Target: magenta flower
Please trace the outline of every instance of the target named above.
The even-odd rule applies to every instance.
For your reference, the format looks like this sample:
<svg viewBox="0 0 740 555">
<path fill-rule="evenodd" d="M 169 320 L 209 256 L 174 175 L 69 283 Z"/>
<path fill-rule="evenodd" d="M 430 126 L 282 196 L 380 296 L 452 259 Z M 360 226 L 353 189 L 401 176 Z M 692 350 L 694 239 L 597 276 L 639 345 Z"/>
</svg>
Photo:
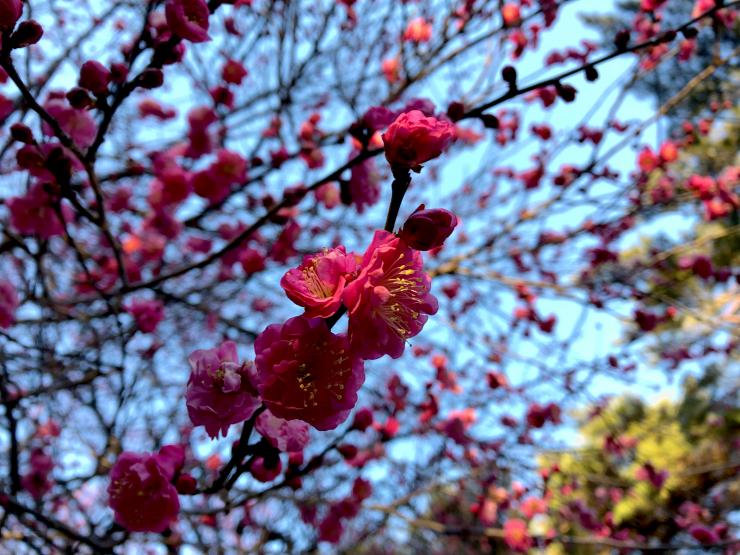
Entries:
<svg viewBox="0 0 740 555">
<path fill-rule="evenodd" d="M 429 315 L 436 313 L 438 306 L 437 300 L 430 292 L 431 279 L 424 273 L 421 253 L 411 248 L 393 234 L 383 231 L 377 231 L 362 260 L 362 268 L 357 278 L 344 289 L 343 300 L 349 311 L 349 337 L 353 352 L 365 359 L 376 359 L 386 354 L 394 358 L 400 357 L 403 352 L 406 340 L 417 335 L 423 327 Z"/>
<path fill-rule="evenodd" d="M 420 165 L 438 156 L 449 147 L 456 137 L 455 126 L 448 121 L 426 116 L 419 110 L 411 110 L 411 111 L 400 114 L 383 135 L 385 154 L 388 161 L 392 167 L 418 169 Z"/>
<path fill-rule="evenodd" d="M 243 183 L 247 178 L 247 162 L 239 153 L 225 149 L 221 149 L 216 152 L 216 159 L 211 166 L 211 171 L 215 178 L 229 184 L 229 185 Z"/>
<path fill-rule="evenodd" d="M 305 308 L 305 316 L 327 318 L 334 314 L 340 308 L 342 294 L 346 285 L 354 276 L 359 266 L 353 253 L 347 254 L 343 245 L 313 255 L 305 256 L 300 266 L 288 271 L 281 280 L 281 285 L 289 299 L 298 305 Z"/>
<path fill-rule="evenodd" d="M 459 220 L 453 213 L 443 209 L 426 209 L 422 203 L 409 217 L 398 234 L 408 245 L 417 250 L 425 251 L 441 247 L 457 225 Z"/>
<path fill-rule="evenodd" d="M 64 228 L 57 212 L 54 207 L 55 199 L 46 191 L 40 182 L 31 187 L 24 196 L 10 198 L 7 202 L 10 213 L 10 226 L 18 232 L 24 235 L 33 235 L 45 240 L 54 236 L 63 234 Z M 71 217 L 71 209 L 62 203 L 61 210 L 63 218 Z"/>
<path fill-rule="evenodd" d="M 267 483 L 276 479 L 282 471 L 282 464 L 279 458 L 276 458 L 268 460 L 263 457 L 258 457 L 251 463 L 249 470 L 253 477 L 260 482 Z"/>
<path fill-rule="evenodd" d="M 182 445 L 176 444 L 170 444 L 162 447 L 154 457 L 159 466 L 162 468 L 166 476 L 169 476 L 169 480 L 172 481 L 172 478 L 178 474 L 185 464 L 185 449 Z"/>
<path fill-rule="evenodd" d="M 369 131 L 373 132 L 384 129 L 390 125 L 396 117 L 396 114 L 385 106 L 375 106 L 368 109 L 363 116 L 361 121 Z"/>
<path fill-rule="evenodd" d="M 277 449 L 282 452 L 292 452 L 303 451 L 309 440 L 309 425 L 299 420 L 287 420 L 275 416 L 267 410 L 257 417 L 255 429 L 264 437 Z"/>
<path fill-rule="evenodd" d="M 172 31 L 180 37 L 194 43 L 206 42 L 210 40 L 208 33 L 210 12 L 208 8 L 207 3 L 203 0 L 168 0 L 165 7 L 165 12 L 167 23 Z"/>
<path fill-rule="evenodd" d="M 156 178 L 150 183 L 150 192 L 148 196 L 149 204 L 155 209 L 162 209 L 175 206 L 181 203 L 189 196 L 193 189 L 191 177 L 190 173 L 176 165 L 172 164 L 155 172 Z"/>
<path fill-rule="evenodd" d="M 241 85 L 243 79 L 247 76 L 248 72 L 241 63 L 232 59 L 228 59 L 222 69 L 221 75 L 224 82 L 236 85 Z"/>
<path fill-rule="evenodd" d="M 151 333 L 155 331 L 158 325 L 164 316 L 164 306 L 162 302 L 158 300 L 135 299 L 125 306 L 125 310 L 132 315 L 139 330 L 145 333 Z"/>
<path fill-rule="evenodd" d="M 226 149 L 220 149 L 217 153 L 217 159 L 207 168 L 196 173 L 193 178 L 193 184 L 196 194 L 216 203 L 225 199 L 229 194 L 233 185 L 243 183 L 247 178 L 247 162 L 240 154 Z"/>
<path fill-rule="evenodd" d="M 60 127 L 72 140 L 79 147 L 84 149 L 88 147 L 94 142 L 97 132 L 97 126 L 93 118 L 88 111 L 74 108 L 68 105 L 64 100 L 56 99 L 52 99 L 43 106 L 49 114 L 57 121 Z M 51 137 L 55 136 L 54 130 L 45 121 L 42 125 L 42 130 L 45 135 Z"/>
<path fill-rule="evenodd" d="M 223 200 L 229 195 L 231 188 L 229 182 L 221 179 L 217 179 L 209 167 L 193 174 L 192 181 L 193 188 L 195 193 L 200 196 L 207 199 L 214 204 Z"/>
<path fill-rule="evenodd" d="M 23 4 L 21 0 L 0 0 L 0 31 L 11 31 L 15 26 L 15 25 L 22 14 Z"/>
<path fill-rule="evenodd" d="M 33 496 L 35 500 L 39 500 L 51 489 L 52 484 L 48 477 L 54 467 L 53 459 L 41 449 L 37 448 L 31 452 L 30 459 L 30 470 L 21 478 L 21 486 Z"/>
<path fill-rule="evenodd" d="M 350 178 L 348 185 L 351 202 L 356 208 L 358 213 L 362 214 L 366 206 L 372 206 L 377 203 L 380 197 L 380 178 L 373 159 L 369 159 L 352 167 Z M 350 159 L 356 157 L 357 153 L 353 153 Z"/>
<path fill-rule="evenodd" d="M 102 94 L 107 92 L 109 84 L 111 80 L 111 71 L 98 61 L 91 60 L 86 62 L 81 66 L 78 84 L 82 87 L 91 91 L 97 94 Z"/>
<path fill-rule="evenodd" d="M 112 467 L 110 474 L 110 483 L 108 488 L 109 504 L 113 510 L 115 521 L 126 529 L 132 532 L 164 532 L 177 517 L 179 510 L 179 501 L 176 489 L 171 482 L 174 476 L 171 471 L 180 469 L 161 463 L 161 456 L 128 452 L 123 452 Z"/>
<path fill-rule="evenodd" d="M 717 533 L 709 527 L 699 524 L 695 524 L 689 530 L 689 534 L 700 543 L 706 545 L 716 544 L 721 540 Z"/>
<path fill-rule="evenodd" d="M 362 360 L 352 351 L 346 336 L 332 334 L 324 320 L 299 316 L 289 319 L 285 323 L 269 325 L 257 338 L 254 345 L 256 356 L 257 386 L 264 402 L 273 415 L 290 420 L 297 419 L 305 421 L 321 431 L 335 428 L 345 420 L 357 401 L 357 392 L 364 381 L 364 369 Z"/>
<path fill-rule="evenodd" d="M 252 367 L 251 362 L 239 363 L 235 342 L 227 341 L 216 348 L 207 350 L 195 350 L 188 359 L 192 369 L 186 392 L 186 401 L 189 417 L 195 426 L 203 425 L 211 438 L 216 438 L 220 433 L 226 436 L 230 425 L 245 421 L 252 416 L 259 404 L 253 384 Z"/>
<path fill-rule="evenodd" d="M 15 312 L 19 304 L 18 298 L 15 287 L 8 281 L 4 280 L 0 282 L 0 328 L 8 328 L 15 322 Z"/>
</svg>

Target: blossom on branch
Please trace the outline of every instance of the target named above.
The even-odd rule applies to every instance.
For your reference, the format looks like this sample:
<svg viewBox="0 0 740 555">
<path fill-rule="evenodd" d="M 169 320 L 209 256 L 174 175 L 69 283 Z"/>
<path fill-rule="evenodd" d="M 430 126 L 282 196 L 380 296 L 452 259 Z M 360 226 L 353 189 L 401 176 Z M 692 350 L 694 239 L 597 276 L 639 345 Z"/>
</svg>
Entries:
<svg viewBox="0 0 740 555">
<path fill-rule="evenodd" d="M 206 42 L 210 40 L 208 33 L 210 12 L 206 3 L 204 0 L 169 0 L 165 7 L 165 11 L 167 22 L 172 31 L 180 37 L 194 43 Z"/>
<path fill-rule="evenodd" d="M 135 299 L 125 306 L 125 310 L 132 315 L 139 330 L 145 333 L 151 333 L 155 331 L 158 325 L 164 316 L 164 306 L 162 302 L 158 300 Z"/>
<path fill-rule="evenodd" d="M 0 0 L 0 31 L 8 31 L 12 30 L 20 17 L 22 16 L 23 4 L 21 0 Z"/>
<path fill-rule="evenodd" d="M 405 243 L 416 250 L 425 251 L 441 247 L 457 225 L 459 220 L 453 213 L 444 209 L 425 209 L 425 205 L 421 204 L 409 217 L 398 234 Z"/>
<path fill-rule="evenodd" d="M 71 219 L 72 212 L 66 204 L 58 204 L 59 211 L 54 207 L 61 201 L 47 191 L 48 187 L 41 183 L 33 184 L 25 195 L 11 198 L 6 202 L 10 213 L 10 227 L 24 235 L 34 235 L 42 239 L 48 239 L 54 236 L 64 234 L 64 225 L 59 216 L 60 211 L 64 220 Z"/>
<path fill-rule="evenodd" d="M 239 363 L 235 342 L 227 341 L 217 348 L 205 350 L 195 350 L 188 359 L 192 369 L 185 395 L 189 417 L 195 426 L 203 425 L 211 438 L 216 438 L 220 434 L 227 435 L 230 425 L 248 420 L 260 405 L 254 388 L 251 362 Z"/>
<path fill-rule="evenodd" d="M 273 445 L 277 449 L 282 452 L 298 452 L 303 450 L 308 443 L 309 439 L 309 425 L 299 420 L 287 420 L 275 416 L 269 411 L 265 411 L 259 415 L 256 421 L 255 429 Z"/>
<path fill-rule="evenodd" d="M 109 504 L 113 510 L 116 522 L 130 532 L 164 532 L 176 519 L 180 508 L 177 490 L 171 482 L 179 468 L 169 464 L 169 457 L 166 452 L 165 456 L 123 452 L 112 467 L 110 474 L 110 483 L 108 488 Z M 160 453 L 165 452 L 166 445 Z"/>
<path fill-rule="evenodd" d="M 426 116 L 419 110 L 411 110 L 411 111 L 400 114 L 383 135 L 386 158 L 392 167 L 412 169 L 417 169 L 426 162 L 437 157 L 450 146 L 456 137 L 455 126 L 448 121 Z"/>
<path fill-rule="evenodd" d="M 273 415 L 289 420 L 298 419 L 308 423 L 320 430 L 329 430 L 335 428 L 345 420 L 357 401 L 357 392 L 364 381 L 364 369 L 362 360 L 353 352 L 345 335 L 334 335 L 322 319 L 299 316 L 289 319 L 285 323 L 269 325 L 257 338 L 254 345 L 256 356 L 257 386 L 264 403 Z"/>
<path fill-rule="evenodd" d="M 359 164 L 354 165 L 351 170 L 351 175 L 348 184 L 348 190 L 351 204 L 353 204 L 359 214 L 363 213 L 366 206 L 372 206 L 376 204 L 380 197 L 380 189 L 379 178 L 374 159 L 368 159 Z M 354 152 L 352 158 L 357 154 Z"/>
<path fill-rule="evenodd" d="M 316 254 L 304 257 L 301 265 L 288 271 L 281 280 L 281 285 L 289 299 L 305 309 L 305 316 L 327 318 L 333 315 L 341 305 L 341 297 L 346 285 L 354 276 L 358 268 L 356 256 L 352 253 L 347 254 L 343 245 Z"/>
<path fill-rule="evenodd" d="M 353 351 L 364 359 L 376 359 L 386 354 L 398 359 L 404 350 L 406 340 L 417 335 L 423 327 L 428 315 L 436 313 L 438 306 L 437 299 L 430 293 L 431 279 L 424 273 L 421 253 L 410 247 L 399 238 L 387 231 L 376 231 L 373 240 L 364 255 L 360 275 L 345 288 L 343 300 L 349 311 L 349 336 Z"/>
</svg>

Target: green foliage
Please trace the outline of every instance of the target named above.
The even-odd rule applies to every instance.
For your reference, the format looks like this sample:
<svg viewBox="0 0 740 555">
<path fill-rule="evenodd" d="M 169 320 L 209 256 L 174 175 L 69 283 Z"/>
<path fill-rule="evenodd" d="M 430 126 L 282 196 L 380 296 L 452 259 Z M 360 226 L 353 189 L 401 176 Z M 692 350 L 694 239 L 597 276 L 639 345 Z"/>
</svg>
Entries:
<svg viewBox="0 0 740 555">
<path fill-rule="evenodd" d="M 567 514 L 559 511 L 580 502 L 602 522 L 610 519 L 616 529 L 625 528 L 649 538 L 668 542 L 683 531 L 675 519 L 683 502 L 690 501 L 709 510 L 710 523 L 721 522 L 740 501 L 740 489 L 734 478 L 740 465 L 732 443 L 740 430 L 740 409 L 735 398 L 737 390 L 724 384 L 719 370 L 711 367 L 701 379 L 688 378 L 684 384 L 682 397 L 677 401 L 665 399 L 649 404 L 635 397 L 617 397 L 596 415 L 584 416 L 580 430 L 583 446 L 576 451 L 541 458 L 541 466 L 546 469 L 554 464 L 561 470 L 553 474 L 549 482 L 553 515 Z M 589 534 L 581 525 L 571 519 L 554 517 L 553 524 L 558 532 L 576 536 Z M 656 472 L 667 471 L 666 481 L 659 485 L 639 476 L 639 468 L 651 463 Z M 617 443 L 622 448 L 608 450 L 605 446 L 608 442 Z"/>
</svg>

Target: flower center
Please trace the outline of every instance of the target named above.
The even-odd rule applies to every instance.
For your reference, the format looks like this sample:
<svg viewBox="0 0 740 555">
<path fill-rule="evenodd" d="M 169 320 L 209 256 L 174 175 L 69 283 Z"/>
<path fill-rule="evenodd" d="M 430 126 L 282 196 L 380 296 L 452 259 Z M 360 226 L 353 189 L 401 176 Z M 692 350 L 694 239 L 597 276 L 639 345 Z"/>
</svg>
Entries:
<svg viewBox="0 0 740 555">
<path fill-rule="evenodd" d="M 410 336 L 409 322 L 419 319 L 419 311 L 414 309 L 419 303 L 421 298 L 425 293 L 423 280 L 414 269 L 405 264 L 394 265 L 385 276 L 382 282 L 384 287 L 376 287 L 376 289 L 383 289 L 388 293 L 384 295 L 377 295 L 378 299 L 382 300 L 377 309 L 377 313 L 400 338 L 406 338 Z"/>
<path fill-rule="evenodd" d="M 333 292 L 329 284 L 320 278 L 318 274 L 317 267 L 319 263 L 318 259 L 312 261 L 311 265 L 308 267 L 303 269 L 302 273 L 307 287 L 312 294 L 320 298 L 327 298 L 332 296 Z"/>
<path fill-rule="evenodd" d="M 305 409 L 310 405 L 314 407 L 319 406 L 316 397 L 318 390 L 312 374 L 307 368 L 306 364 L 302 363 L 299 368 L 297 378 L 299 388 L 304 395 L 303 401 Z"/>
</svg>

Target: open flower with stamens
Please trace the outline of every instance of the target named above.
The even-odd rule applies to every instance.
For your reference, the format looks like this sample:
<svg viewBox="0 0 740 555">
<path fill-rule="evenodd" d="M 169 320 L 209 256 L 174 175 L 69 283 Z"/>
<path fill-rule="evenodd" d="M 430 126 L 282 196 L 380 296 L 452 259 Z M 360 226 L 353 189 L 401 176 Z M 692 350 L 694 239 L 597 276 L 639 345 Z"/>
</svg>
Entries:
<svg viewBox="0 0 740 555">
<path fill-rule="evenodd" d="M 225 437 L 230 426 L 246 420 L 255 412 L 259 405 L 257 394 L 252 383 L 251 362 L 239 363 L 235 342 L 228 341 L 213 349 L 194 351 L 188 359 L 192 369 L 186 392 L 186 402 L 189 416 L 194 425 L 203 425 L 211 438 L 216 438 L 221 432 Z"/>
<path fill-rule="evenodd" d="M 305 316 L 327 318 L 334 314 L 339 308 L 341 304 L 341 296 L 347 283 L 353 278 L 358 268 L 358 263 L 354 253 L 347 254 L 343 245 L 304 258 L 300 266 L 288 271 L 281 280 L 281 285 L 290 299 L 297 304 L 305 308 Z"/>
<path fill-rule="evenodd" d="M 353 352 L 364 359 L 376 359 L 388 353 L 392 358 L 399 358 L 403 352 L 406 340 L 417 335 L 423 327 L 429 315 L 436 313 L 438 306 L 437 300 L 430 292 L 431 279 L 423 271 L 422 253 L 410 247 L 395 235 L 385 231 L 376 231 L 372 243 L 365 252 L 358 277 L 345 288 L 342 300 L 349 310 L 349 337 Z"/>
<path fill-rule="evenodd" d="M 203 0 L 168 0 L 165 6 L 165 13 L 167 22 L 171 30 L 181 38 L 194 43 L 206 42 L 210 40 L 208 33 L 210 12 L 207 3 Z"/>
<path fill-rule="evenodd" d="M 169 464 L 162 452 L 167 446 L 157 455 L 134 453 L 125 451 L 117 459 L 110 472 L 110 483 L 107 490 L 109 498 L 109 506 L 113 509 L 115 521 L 130 532 L 153 532 L 160 533 L 167 529 L 177 518 L 180 506 L 177 491 L 171 482 L 182 463 L 175 465 Z"/>
<path fill-rule="evenodd" d="M 299 419 L 310 424 L 319 430 L 327 430 L 335 428 L 346 419 L 357 400 L 357 392 L 364 381 L 364 369 L 362 360 L 352 352 L 346 336 L 333 334 L 322 319 L 299 316 L 289 319 L 285 323 L 270 325 L 259 335 L 254 344 L 257 375 L 257 386 L 264 403 L 273 415 L 289 420 Z"/>
</svg>

